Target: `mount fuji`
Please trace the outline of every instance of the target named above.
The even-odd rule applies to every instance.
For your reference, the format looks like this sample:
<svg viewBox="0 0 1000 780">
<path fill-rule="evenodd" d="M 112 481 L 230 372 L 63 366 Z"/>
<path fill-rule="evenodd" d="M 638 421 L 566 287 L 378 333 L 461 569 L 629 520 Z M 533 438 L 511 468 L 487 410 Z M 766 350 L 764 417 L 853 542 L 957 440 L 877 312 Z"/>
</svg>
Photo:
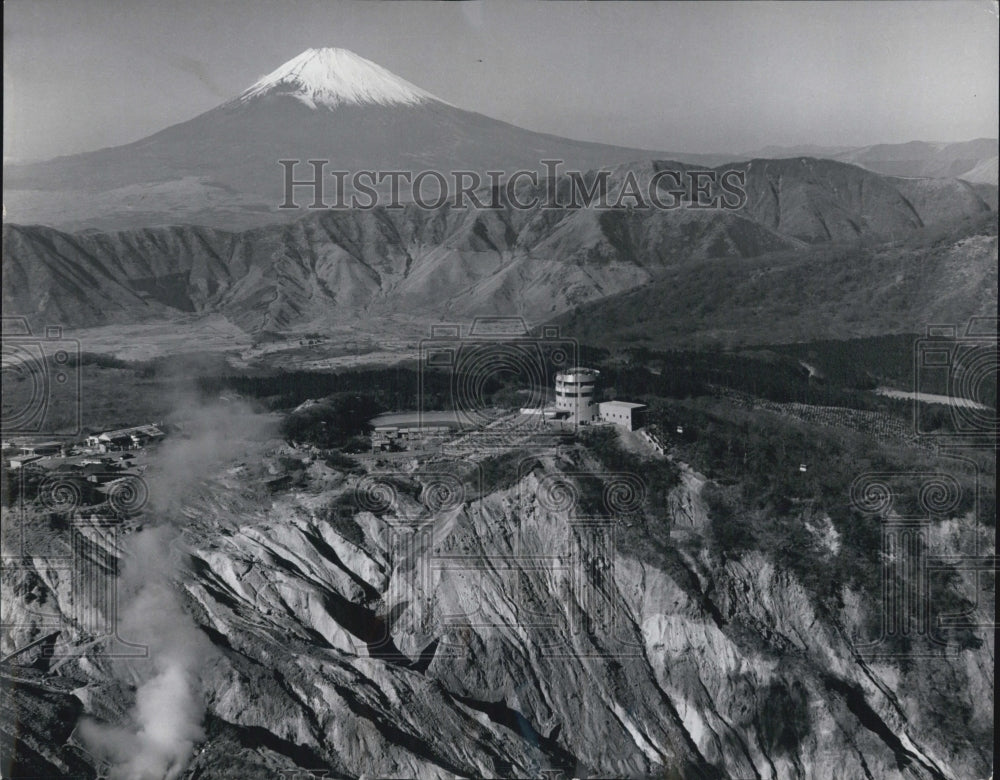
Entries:
<svg viewBox="0 0 1000 780">
<path fill-rule="evenodd" d="M 491 170 L 539 169 L 542 158 L 564 159 L 567 167 L 583 170 L 654 158 L 711 165 L 726 161 L 718 156 L 672 154 L 575 141 L 522 129 L 451 105 L 372 62 L 341 48 L 308 49 L 215 109 L 130 144 L 33 164 L 6 167 L 4 203 L 7 222 L 44 224 L 69 229 L 121 229 L 186 223 L 226 229 L 244 229 L 303 216 L 305 210 L 277 211 L 283 197 L 284 171 L 278 159 L 329 160 L 328 170 Z"/>
<path fill-rule="evenodd" d="M 321 49 L 308 49 L 258 81 L 235 99 L 241 103 L 272 94 L 282 94 L 294 97 L 311 108 L 334 108 L 346 104 L 413 105 L 434 101 L 445 102 L 374 63 L 344 49 L 325 48 Z"/>
</svg>

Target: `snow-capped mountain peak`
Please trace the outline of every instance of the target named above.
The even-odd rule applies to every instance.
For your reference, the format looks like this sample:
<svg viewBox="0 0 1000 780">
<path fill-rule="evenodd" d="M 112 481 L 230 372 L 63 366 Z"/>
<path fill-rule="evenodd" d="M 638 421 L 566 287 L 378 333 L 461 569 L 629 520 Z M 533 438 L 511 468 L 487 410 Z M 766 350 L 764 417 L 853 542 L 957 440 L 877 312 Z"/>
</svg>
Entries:
<svg viewBox="0 0 1000 780">
<path fill-rule="evenodd" d="M 323 107 L 331 108 L 346 104 L 416 104 L 431 101 L 444 102 L 376 64 L 346 49 L 332 48 L 308 49 L 259 80 L 236 99 L 241 103 L 266 94 L 283 94 L 292 96 L 312 108 Z"/>
</svg>

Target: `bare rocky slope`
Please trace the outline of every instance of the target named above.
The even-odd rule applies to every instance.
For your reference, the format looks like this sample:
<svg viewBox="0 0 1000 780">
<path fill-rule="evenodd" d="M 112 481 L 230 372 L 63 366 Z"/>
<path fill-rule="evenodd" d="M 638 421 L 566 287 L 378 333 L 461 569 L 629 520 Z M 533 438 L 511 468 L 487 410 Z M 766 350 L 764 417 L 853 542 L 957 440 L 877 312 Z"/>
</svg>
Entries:
<svg viewBox="0 0 1000 780">
<path fill-rule="evenodd" d="M 623 208 L 544 208 L 548 182 L 518 190 L 520 202 L 541 199 L 532 208 L 518 209 L 502 198 L 503 208 L 492 210 L 389 208 L 323 211 L 291 223 L 232 233 L 208 227 L 185 226 L 68 233 L 41 226 L 4 225 L 3 301 L 6 311 L 28 317 L 41 328 L 54 323 L 74 327 L 162 318 L 181 313 L 221 313 L 248 332 L 317 329 L 337 322 L 359 322 L 397 312 L 434 318 L 516 312 L 533 323 L 549 319 L 580 304 L 638 287 L 685 263 L 728 257 L 743 258 L 823 243 L 882 237 L 898 238 L 929 226 L 990 213 L 990 208 L 969 184 L 955 180 L 898 180 L 832 161 L 801 158 L 780 161 L 760 160 L 727 168 L 745 176 L 747 200 L 741 209 L 643 208 L 634 199 L 622 198 Z M 649 162 L 620 166 L 609 175 L 609 202 L 615 203 L 633 178 L 642 193 L 658 171 L 689 169 L 677 163 Z M 560 203 L 572 198 L 568 178 L 554 182 Z M 669 203 L 670 180 L 661 180 L 660 199 Z"/>
<path fill-rule="evenodd" d="M 263 778 L 296 770 L 325 769 L 331 777 L 537 777 L 548 768 L 566 776 L 772 778 L 984 778 L 990 775 L 989 730 L 993 665 L 992 642 L 935 657 L 871 658 L 860 649 L 873 605 L 845 583 L 839 615 L 818 612 L 805 588 L 762 550 L 731 560 L 710 552 L 704 477 L 686 468 L 665 504 L 640 517 L 628 490 L 605 492 L 606 520 L 586 520 L 579 473 L 601 471 L 581 447 L 534 453 L 512 479 L 489 485 L 465 459 L 350 473 L 274 441 L 247 443 L 176 481 L 114 537 L 87 522 L 59 530 L 35 516 L 23 537 L 5 524 L 4 555 L 18 554 L 22 565 L 4 568 L 5 614 L 4 654 L 56 629 L 48 658 L 23 654 L 3 664 L 4 683 L 14 694 L 5 702 L 4 755 L 21 773 L 129 776 L 130 745 L 177 771 L 148 776 Z M 101 585 L 117 567 L 121 573 L 119 642 L 101 636 L 108 623 Z M 959 516 L 941 523 L 941 539 L 958 553 L 971 519 Z M 284 473 L 292 462 L 299 481 L 268 496 L 259 486 L 269 470 Z M 150 721 L 140 706 L 170 689 L 174 715 Z M 840 542 L 818 515 L 801 520 L 834 549 Z M 102 649 L 134 652 L 125 642 L 148 645 L 150 658 L 109 658 Z M 137 608 L 153 603 L 152 621 L 135 621 Z M 166 460 L 149 472 L 150 485 L 163 478 Z M 138 593 L 126 584 L 142 569 Z M 74 549 L 85 553 L 68 570 Z M 158 742 L 144 743 L 155 725 Z"/>
</svg>

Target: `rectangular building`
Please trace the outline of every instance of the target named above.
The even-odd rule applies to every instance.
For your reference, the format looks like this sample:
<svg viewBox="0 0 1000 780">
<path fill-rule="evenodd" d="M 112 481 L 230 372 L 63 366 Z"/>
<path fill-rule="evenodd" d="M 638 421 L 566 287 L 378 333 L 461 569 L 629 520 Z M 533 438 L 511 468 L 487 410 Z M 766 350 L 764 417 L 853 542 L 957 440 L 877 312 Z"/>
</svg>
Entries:
<svg viewBox="0 0 1000 780">
<path fill-rule="evenodd" d="M 26 465 L 41 460 L 41 456 L 33 455 L 21 455 L 10 458 L 10 469 L 13 470 L 19 469 Z"/>
<path fill-rule="evenodd" d="M 631 431 L 643 426 L 645 422 L 646 405 L 621 401 L 607 401 L 599 404 L 599 413 L 601 421 L 612 423 L 626 428 Z"/>
<path fill-rule="evenodd" d="M 164 434 L 156 425 L 146 424 L 102 433 L 96 436 L 88 436 L 87 441 L 88 446 L 98 446 L 102 452 L 126 450 L 143 446 L 163 438 Z"/>
<path fill-rule="evenodd" d="M 43 456 L 47 455 L 58 454 L 62 448 L 62 443 L 57 441 L 47 441 L 43 442 L 33 442 L 20 446 L 20 452 L 22 456 Z"/>
</svg>

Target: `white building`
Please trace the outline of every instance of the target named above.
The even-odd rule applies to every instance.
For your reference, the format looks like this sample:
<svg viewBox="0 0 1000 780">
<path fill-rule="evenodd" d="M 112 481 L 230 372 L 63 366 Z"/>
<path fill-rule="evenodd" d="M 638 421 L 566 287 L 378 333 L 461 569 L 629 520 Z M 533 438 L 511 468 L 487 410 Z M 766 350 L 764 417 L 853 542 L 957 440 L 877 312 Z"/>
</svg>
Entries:
<svg viewBox="0 0 1000 780">
<path fill-rule="evenodd" d="M 640 427 L 644 424 L 646 405 L 642 404 L 620 401 L 607 401 L 599 404 L 599 414 L 600 420 L 624 427 L 630 431 Z"/>
<path fill-rule="evenodd" d="M 587 424 L 599 420 L 599 412 L 595 399 L 596 382 L 599 375 L 597 370 L 580 367 L 575 367 L 557 373 L 555 381 L 555 401 L 556 409 L 568 413 L 570 421 L 579 424 Z"/>
<path fill-rule="evenodd" d="M 28 464 L 41 460 L 41 456 L 33 455 L 21 455 L 10 458 L 10 469 L 13 470 L 19 469 Z"/>
</svg>

